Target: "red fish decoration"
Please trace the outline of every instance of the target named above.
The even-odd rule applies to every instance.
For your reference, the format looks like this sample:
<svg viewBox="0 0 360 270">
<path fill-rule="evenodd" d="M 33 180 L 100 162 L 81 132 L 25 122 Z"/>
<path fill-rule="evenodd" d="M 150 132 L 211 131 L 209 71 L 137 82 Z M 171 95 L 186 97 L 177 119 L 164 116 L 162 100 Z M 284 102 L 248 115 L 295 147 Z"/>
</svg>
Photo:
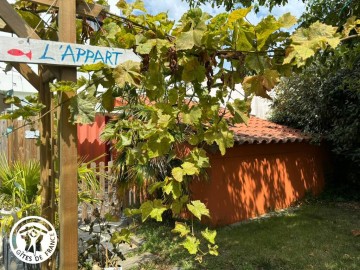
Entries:
<svg viewBox="0 0 360 270">
<path fill-rule="evenodd" d="M 16 49 L 12 49 L 7 52 L 7 53 L 14 56 L 21 56 L 25 55 L 27 57 L 31 60 L 32 56 L 32 52 L 31 50 L 27 53 L 23 52 L 22 50 Z"/>
</svg>

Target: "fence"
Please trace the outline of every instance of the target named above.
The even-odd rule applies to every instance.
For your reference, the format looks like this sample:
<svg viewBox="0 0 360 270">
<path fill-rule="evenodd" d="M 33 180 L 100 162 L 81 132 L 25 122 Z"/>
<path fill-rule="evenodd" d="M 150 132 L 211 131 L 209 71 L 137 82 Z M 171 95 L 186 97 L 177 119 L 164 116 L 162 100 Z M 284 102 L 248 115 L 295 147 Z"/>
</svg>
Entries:
<svg viewBox="0 0 360 270">
<path fill-rule="evenodd" d="M 79 213 L 82 220 L 87 220 L 97 215 L 104 217 L 108 213 L 116 217 L 120 217 L 124 208 L 136 206 L 144 200 L 139 189 L 134 186 L 120 193 L 115 180 L 116 176 L 112 170 L 113 164 L 111 160 L 106 167 L 104 162 L 99 162 L 99 164 L 93 163 L 89 164 L 91 169 L 97 172 L 100 187 L 98 192 L 90 189 L 89 185 L 84 180 L 79 187 L 79 191 L 89 194 L 92 199 L 95 199 L 94 202 L 82 202 L 79 208 Z"/>
<path fill-rule="evenodd" d="M 20 129 L 26 122 L 22 120 L 0 120 L 0 153 L 4 153 L 8 157 L 9 162 L 18 161 L 22 161 L 22 162 L 33 159 L 39 160 L 40 156 L 39 147 L 37 147 L 36 143 L 39 136 L 39 131 L 38 123 L 35 123 L 31 126 L 26 126 Z"/>
</svg>

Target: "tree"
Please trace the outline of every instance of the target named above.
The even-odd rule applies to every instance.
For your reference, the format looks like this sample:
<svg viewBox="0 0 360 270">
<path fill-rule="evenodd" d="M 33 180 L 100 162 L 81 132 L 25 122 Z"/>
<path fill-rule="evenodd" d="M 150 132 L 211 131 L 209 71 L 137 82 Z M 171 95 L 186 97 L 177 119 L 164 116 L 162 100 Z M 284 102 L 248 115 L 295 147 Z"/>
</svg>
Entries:
<svg viewBox="0 0 360 270">
<path fill-rule="evenodd" d="M 360 13 L 360 5 L 359 1 L 349 0 L 345 1 L 329 0 L 326 1 L 322 0 L 314 0 L 307 2 L 306 10 L 299 20 L 301 25 L 305 27 L 317 21 L 330 25 L 340 27 L 344 25 L 349 17 L 356 16 L 354 17 L 359 17 Z"/>
<path fill-rule="evenodd" d="M 304 68 L 302 72 L 285 79 L 276 87 L 276 96 L 272 110 L 272 121 L 291 126 L 312 134 L 314 140 L 328 143 L 335 156 L 336 163 L 334 171 L 336 188 L 341 190 L 345 189 L 347 193 L 356 194 L 360 187 L 359 177 L 360 165 L 360 142 L 358 134 L 360 134 L 360 83 L 359 79 L 360 71 L 360 47 L 358 43 L 350 49 L 345 45 L 340 46 L 333 52 L 326 52 L 317 56 L 313 62 Z"/>
<path fill-rule="evenodd" d="M 358 186 L 359 156 L 358 123 L 359 113 L 358 108 L 359 104 L 358 79 L 360 52 L 360 27 L 360 5 L 358 1 L 328 1 L 317 0 L 308 2 L 306 11 L 299 20 L 302 27 L 314 25 L 317 21 L 338 27 L 337 34 L 342 36 L 341 42 L 335 50 L 324 49 L 312 61 L 308 61 L 306 66 L 302 72 L 282 81 L 277 90 L 278 95 L 274 102 L 273 117 L 274 121 L 302 129 L 303 131 L 312 133 L 314 138 L 318 139 L 323 138 L 331 145 L 331 149 L 336 155 L 338 177 L 341 188 L 349 184 L 353 187 Z"/>
</svg>

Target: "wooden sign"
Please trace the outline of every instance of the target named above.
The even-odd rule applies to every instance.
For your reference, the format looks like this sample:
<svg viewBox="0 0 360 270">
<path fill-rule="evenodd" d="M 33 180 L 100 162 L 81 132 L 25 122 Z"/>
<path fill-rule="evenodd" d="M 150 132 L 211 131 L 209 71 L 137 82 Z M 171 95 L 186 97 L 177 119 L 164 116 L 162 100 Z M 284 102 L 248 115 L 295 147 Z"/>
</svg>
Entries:
<svg viewBox="0 0 360 270">
<path fill-rule="evenodd" d="M 0 61 L 9 62 L 18 62 L 50 65 L 73 66 L 80 66 L 86 64 L 92 64 L 102 62 L 113 67 L 128 60 L 139 62 L 140 58 L 131 50 L 86 45 L 40 40 L 9 37 L 0 37 Z"/>
</svg>

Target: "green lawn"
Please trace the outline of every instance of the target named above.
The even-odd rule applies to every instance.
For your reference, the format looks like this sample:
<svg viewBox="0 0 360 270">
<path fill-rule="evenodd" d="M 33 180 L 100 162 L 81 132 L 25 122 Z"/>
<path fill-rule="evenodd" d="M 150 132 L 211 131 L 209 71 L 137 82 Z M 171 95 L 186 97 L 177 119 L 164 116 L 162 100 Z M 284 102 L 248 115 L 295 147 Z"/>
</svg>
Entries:
<svg viewBox="0 0 360 270">
<path fill-rule="evenodd" d="M 134 269 L 172 269 L 171 265 L 177 265 L 184 269 L 230 269 L 269 270 L 292 269 L 296 270 L 307 269 L 353 269 L 360 270 L 360 236 L 354 236 L 351 230 L 360 230 L 360 203 L 331 203 L 318 202 L 310 204 L 306 204 L 277 216 L 252 221 L 233 226 L 218 229 L 217 243 L 221 254 L 217 257 L 206 257 L 205 261 L 200 265 L 192 260 L 181 247 L 179 247 L 171 240 L 176 238 L 169 232 L 170 228 L 165 225 L 161 225 L 150 223 L 140 230 L 147 243 L 142 247 L 140 251 L 149 251 L 157 255 L 158 259 L 155 261 Z"/>
</svg>

